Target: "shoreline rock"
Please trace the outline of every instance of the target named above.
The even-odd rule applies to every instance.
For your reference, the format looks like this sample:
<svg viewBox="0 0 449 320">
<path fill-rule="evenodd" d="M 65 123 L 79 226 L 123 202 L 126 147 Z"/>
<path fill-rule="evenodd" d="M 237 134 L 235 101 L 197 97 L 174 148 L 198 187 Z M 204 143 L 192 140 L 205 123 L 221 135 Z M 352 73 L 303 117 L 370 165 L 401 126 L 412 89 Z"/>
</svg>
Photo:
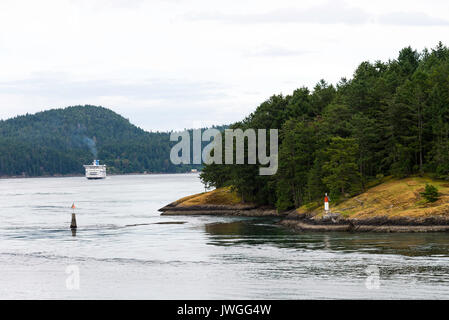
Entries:
<svg viewBox="0 0 449 320">
<path fill-rule="evenodd" d="M 318 209 L 311 211 L 301 211 L 295 210 L 279 213 L 274 207 L 266 206 L 259 206 L 253 203 L 243 203 L 236 193 L 229 188 L 221 188 L 211 191 L 184 197 L 167 205 L 160 209 L 161 215 L 167 216 L 171 215 L 184 216 L 198 215 L 221 216 L 262 217 L 270 217 L 281 218 L 276 223 L 280 226 L 300 232 L 306 231 L 325 232 L 339 231 L 344 232 L 449 232 L 449 214 L 445 211 L 440 214 L 424 211 L 420 214 L 408 215 L 394 215 L 389 212 L 379 211 L 374 211 L 364 215 L 350 215 L 337 209 L 336 211 L 324 213 Z"/>
<path fill-rule="evenodd" d="M 338 231 L 343 232 L 400 232 L 449 232 L 449 219 L 445 217 L 410 218 L 397 218 L 393 219 L 386 216 L 363 219 L 347 219 L 343 218 L 331 219 L 326 218 L 316 219 L 309 215 L 303 214 L 301 215 L 291 211 L 279 224 L 290 229 L 298 231 L 305 231 L 328 232 Z"/>
<path fill-rule="evenodd" d="M 309 231 L 316 232 L 380 232 L 384 233 L 395 232 L 449 232 L 449 219 L 444 217 L 410 218 L 401 218 L 393 219 L 386 217 L 376 217 L 368 219 L 346 219 L 338 216 L 324 217 L 317 219 L 310 215 L 304 214 L 298 214 L 294 211 L 283 213 L 277 213 L 275 209 L 270 207 L 260 207 L 248 204 L 230 205 L 204 205 L 180 206 L 176 201 L 158 210 L 165 216 L 190 216 L 194 215 L 225 216 L 258 217 L 271 217 L 284 218 L 277 223 L 281 226 L 299 232 Z"/>
<path fill-rule="evenodd" d="M 380 232 L 384 233 L 397 232 L 449 232 L 449 225 L 436 225 L 432 226 L 420 225 L 382 225 L 378 226 L 374 225 L 357 225 L 349 224 L 327 225 L 310 224 L 300 221 L 291 220 L 287 219 L 283 219 L 279 224 L 290 229 L 298 231 L 332 232 Z"/>
<path fill-rule="evenodd" d="M 159 210 L 163 216 L 174 215 L 203 215 L 226 216 L 234 216 L 257 217 L 281 217 L 285 215 L 278 214 L 274 208 L 264 207 L 258 207 L 254 205 L 204 205 L 182 206 L 177 205 L 176 202 L 174 202 L 160 209 Z"/>
</svg>

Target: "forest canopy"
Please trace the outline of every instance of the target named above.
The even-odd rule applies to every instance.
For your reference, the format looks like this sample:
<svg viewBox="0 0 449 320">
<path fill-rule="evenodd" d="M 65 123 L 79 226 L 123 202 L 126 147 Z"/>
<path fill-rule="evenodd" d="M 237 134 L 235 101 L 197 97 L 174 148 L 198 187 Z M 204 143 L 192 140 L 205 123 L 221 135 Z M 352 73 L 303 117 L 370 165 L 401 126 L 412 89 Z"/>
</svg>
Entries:
<svg viewBox="0 0 449 320">
<path fill-rule="evenodd" d="M 197 165 L 186 165 L 176 166 L 170 162 L 170 151 L 172 144 L 169 132 L 147 132 L 133 125 L 125 118 L 106 108 L 89 105 L 85 105 L 45 111 L 30 115 L 29 114 L 2 121 L 0 121 L 0 176 L 34 176 L 80 174 L 84 172 L 83 164 L 90 164 L 93 159 L 100 159 L 102 164 L 106 164 L 109 173 L 136 173 L 151 172 L 172 173 L 189 171 L 193 168 L 201 168 Z"/>
<path fill-rule="evenodd" d="M 243 199 L 260 204 L 273 205 L 281 211 L 301 206 L 316 201 L 328 192 L 334 201 L 363 192 L 368 184 L 390 174 L 400 178 L 417 174 L 429 174 L 436 178 L 449 179 L 449 49 L 440 42 L 435 48 L 419 52 L 409 47 L 402 49 L 396 59 L 388 61 L 362 62 L 356 69 L 351 80 L 343 78 L 334 86 L 321 79 L 312 90 L 305 87 L 298 88 L 291 95 L 275 94 L 259 105 L 255 111 L 243 120 L 232 125 L 231 128 L 264 128 L 279 129 L 279 170 L 275 176 L 262 176 L 258 175 L 258 165 L 207 165 L 200 176 L 206 185 L 214 187 L 230 186 L 239 192 Z"/>
</svg>

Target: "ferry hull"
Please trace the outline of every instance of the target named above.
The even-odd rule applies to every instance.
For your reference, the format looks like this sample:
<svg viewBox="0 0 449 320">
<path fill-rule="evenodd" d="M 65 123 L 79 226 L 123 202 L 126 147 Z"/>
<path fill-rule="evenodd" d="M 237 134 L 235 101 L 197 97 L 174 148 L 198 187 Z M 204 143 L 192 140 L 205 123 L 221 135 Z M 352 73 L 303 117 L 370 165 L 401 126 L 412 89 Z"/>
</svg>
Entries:
<svg viewBox="0 0 449 320">
<path fill-rule="evenodd" d="M 106 177 L 106 165 L 100 165 L 98 160 L 94 160 L 92 164 L 90 165 L 84 165 L 86 178 L 90 180 L 105 179 Z"/>
</svg>

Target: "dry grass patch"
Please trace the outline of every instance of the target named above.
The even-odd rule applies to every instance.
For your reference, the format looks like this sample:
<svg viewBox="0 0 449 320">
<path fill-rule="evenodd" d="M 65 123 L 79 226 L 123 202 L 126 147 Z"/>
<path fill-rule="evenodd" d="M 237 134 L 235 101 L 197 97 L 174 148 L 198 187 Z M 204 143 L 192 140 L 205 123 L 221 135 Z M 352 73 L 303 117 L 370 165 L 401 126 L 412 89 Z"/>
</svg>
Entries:
<svg viewBox="0 0 449 320">
<path fill-rule="evenodd" d="M 175 202 L 176 205 L 183 206 L 210 205 L 234 205 L 242 203 L 242 199 L 239 197 L 235 191 L 231 191 L 229 187 L 219 188 L 209 192 L 206 192 L 186 197 L 179 200 Z"/>
<path fill-rule="evenodd" d="M 421 218 L 433 216 L 449 216 L 449 184 L 445 181 L 433 180 L 427 177 L 411 177 L 404 179 L 394 179 L 376 186 L 357 196 L 347 200 L 335 206 L 330 203 L 330 208 L 332 212 L 338 212 L 346 217 L 362 219 L 383 216 L 394 218 L 406 217 Z M 435 203 L 428 203 L 421 197 L 420 193 L 424 191 L 426 183 L 432 184 L 438 188 L 440 198 Z M 299 208 L 297 213 L 302 213 L 308 211 L 313 213 L 318 217 L 324 213 L 323 207 L 321 206 L 310 211 L 305 208 Z"/>
</svg>

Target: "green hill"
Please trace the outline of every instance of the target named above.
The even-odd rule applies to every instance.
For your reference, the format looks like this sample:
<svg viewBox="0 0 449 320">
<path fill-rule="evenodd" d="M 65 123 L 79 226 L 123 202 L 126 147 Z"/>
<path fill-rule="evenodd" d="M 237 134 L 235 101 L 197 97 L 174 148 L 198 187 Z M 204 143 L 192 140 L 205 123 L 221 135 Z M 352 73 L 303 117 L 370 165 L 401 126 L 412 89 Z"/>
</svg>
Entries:
<svg viewBox="0 0 449 320">
<path fill-rule="evenodd" d="M 30 176 L 53 175 L 80 174 L 84 172 L 83 164 L 91 163 L 92 159 L 100 159 L 102 163 L 106 164 L 110 173 L 162 172 L 169 173 L 188 171 L 195 166 L 174 166 L 169 159 L 171 145 L 168 132 L 147 132 L 130 123 L 127 119 L 108 109 L 90 105 L 85 106 L 76 106 L 40 112 L 32 115 L 25 115 L 6 120 L 0 122 L 0 176 L 10 176 L 21 175 Z"/>
</svg>

